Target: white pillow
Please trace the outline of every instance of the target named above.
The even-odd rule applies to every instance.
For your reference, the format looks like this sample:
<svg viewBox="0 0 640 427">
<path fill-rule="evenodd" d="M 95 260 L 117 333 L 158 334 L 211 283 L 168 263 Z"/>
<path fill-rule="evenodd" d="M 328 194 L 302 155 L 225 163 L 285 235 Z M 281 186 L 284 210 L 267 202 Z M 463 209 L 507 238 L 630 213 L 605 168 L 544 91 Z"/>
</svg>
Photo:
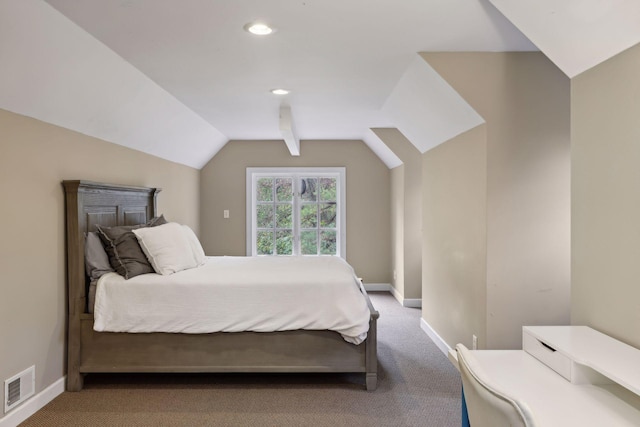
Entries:
<svg viewBox="0 0 640 427">
<path fill-rule="evenodd" d="M 158 226 L 141 228 L 132 230 L 134 233 L 143 251 L 157 274 L 167 275 L 195 267 L 199 265 L 194 256 L 194 252 L 192 246 L 182 225 L 172 222 Z"/>
<path fill-rule="evenodd" d="M 205 262 L 205 257 L 206 259 L 205 253 L 197 237 L 191 228 L 187 225 L 183 225 L 184 230 L 185 234 L 191 245 L 193 254 L 197 264 L 197 266 L 202 266 Z"/>
</svg>

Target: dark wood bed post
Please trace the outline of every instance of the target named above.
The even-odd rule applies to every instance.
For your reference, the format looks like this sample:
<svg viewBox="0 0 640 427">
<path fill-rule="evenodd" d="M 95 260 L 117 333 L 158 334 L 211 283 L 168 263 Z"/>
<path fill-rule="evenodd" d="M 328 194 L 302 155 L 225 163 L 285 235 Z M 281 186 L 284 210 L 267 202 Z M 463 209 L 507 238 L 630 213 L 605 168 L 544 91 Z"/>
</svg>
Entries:
<svg viewBox="0 0 640 427">
<path fill-rule="evenodd" d="M 81 181 L 64 181 L 66 204 L 66 227 L 68 298 L 68 335 L 67 356 L 68 360 L 67 367 L 67 390 L 78 391 L 83 388 L 83 378 L 79 371 L 80 357 L 80 314 L 84 312 L 84 301 L 86 301 L 86 293 L 84 285 L 84 261 L 79 255 L 85 251 L 79 249 L 84 243 L 80 238 L 79 225 L 77 221 L 69 221 L 73 217 L 78 218 L 82 214 L 77 210 L 81 207 L 77 200 L 80 196 L 78 189 Z"/>
<path fill-rule="evenodd" d="M 156 215 L 156 205 L 157 195 L 162 189 L 111 185 L 79 180 L 63 181 L 65 195 L 66 239 L 68 295 L 67 356 L 67 391 L 80 391 L 83 386 L 83 375 L 80 371 L 81 355 L 81 317 L 86 311 L 87 304 L 85 267 L 84 262 L 84 236 L 86 232 L 91 231 L 96 222 L 107 225 L 123 225 L 131 222 L 135 223 L 143 222 Z M 134 216 L 127 218 L 127 209 L 113 208 L 110 198 L 107 194 L 119 193 L 126 194 L 133 191 L 137 193 L 143 192 L 147 194 L 143 208 L 143 212 L 136 211 Z M 84 198 L 89 191 L 92 195 L 91 205 L 97 207 L 97 210 L 87 211 Z M 104 206 L 110 208 L 100 213 L 101 199 L 101 193 L 105 194 Z M 95 222 L 93 216 L 98 216 Z"/>
<path fill-rule="evenodd" d="M 365 354 L 365 379 L 366 389 L 369 391 L 374 391 L 377 387 L 377 370 L 378 366 L 377 353 L 377 320 L 379 317 L 379 313 L 373 306 L 369 298 L 363 283 L 361 279 L 359 279 L 361 292 L 366 296 L 367 303 L 371 314 L 369 324 L 369 329 L 365 343 L 366 347 Z"/>
</svg>

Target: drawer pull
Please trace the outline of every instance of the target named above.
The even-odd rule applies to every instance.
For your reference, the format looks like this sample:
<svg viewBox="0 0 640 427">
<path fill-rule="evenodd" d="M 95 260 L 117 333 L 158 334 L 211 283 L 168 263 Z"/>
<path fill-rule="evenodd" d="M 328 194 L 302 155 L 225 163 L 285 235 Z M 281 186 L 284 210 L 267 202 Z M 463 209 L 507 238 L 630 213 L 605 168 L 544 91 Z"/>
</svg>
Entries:
<svg viewBox="0 0 640 427">
<path fill-rule="evenodd" d="M 557 350 L 552 347 L 548 345 L 541 341 L 539 341 L 542 346 L 544 346 L 544 347 L 552 352 L 557 352 L 555 351 Z"/>
</svg>

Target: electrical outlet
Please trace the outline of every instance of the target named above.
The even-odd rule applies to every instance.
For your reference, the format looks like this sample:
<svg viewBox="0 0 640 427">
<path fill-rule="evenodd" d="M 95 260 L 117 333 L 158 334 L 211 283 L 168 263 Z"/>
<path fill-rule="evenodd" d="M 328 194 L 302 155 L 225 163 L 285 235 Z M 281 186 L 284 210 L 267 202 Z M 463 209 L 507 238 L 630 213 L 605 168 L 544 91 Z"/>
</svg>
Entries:
<svg viewBox="0 0 640 427">
<path fill-rule="evenodd" d="M 477 350 L 477 337 L 474 333 L 474 335 L 472 335 L 472 350 Z"/>
<path fill-rule="evenodd" d="M 230 218 L 229 217 L 229 210 L 223 210 L 223 217 L 226 219 Z"/>
</svg>

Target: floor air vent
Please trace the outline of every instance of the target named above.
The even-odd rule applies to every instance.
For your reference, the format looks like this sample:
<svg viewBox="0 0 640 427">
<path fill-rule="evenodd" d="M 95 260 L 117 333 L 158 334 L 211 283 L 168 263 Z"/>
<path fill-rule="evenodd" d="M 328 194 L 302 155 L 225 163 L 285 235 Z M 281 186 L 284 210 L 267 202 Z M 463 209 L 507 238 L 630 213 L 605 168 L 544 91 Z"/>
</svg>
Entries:
<svg viewBox="0 0 640 427">
<path fill-rule="evenodd" d="M 34 394 L 35 388 L 35 366 L 31 367 L 9 379 L 5 380 L 5 394 L 4 392 L 5 399 L 4 412 L 6 413 Z"/>
</svg>

